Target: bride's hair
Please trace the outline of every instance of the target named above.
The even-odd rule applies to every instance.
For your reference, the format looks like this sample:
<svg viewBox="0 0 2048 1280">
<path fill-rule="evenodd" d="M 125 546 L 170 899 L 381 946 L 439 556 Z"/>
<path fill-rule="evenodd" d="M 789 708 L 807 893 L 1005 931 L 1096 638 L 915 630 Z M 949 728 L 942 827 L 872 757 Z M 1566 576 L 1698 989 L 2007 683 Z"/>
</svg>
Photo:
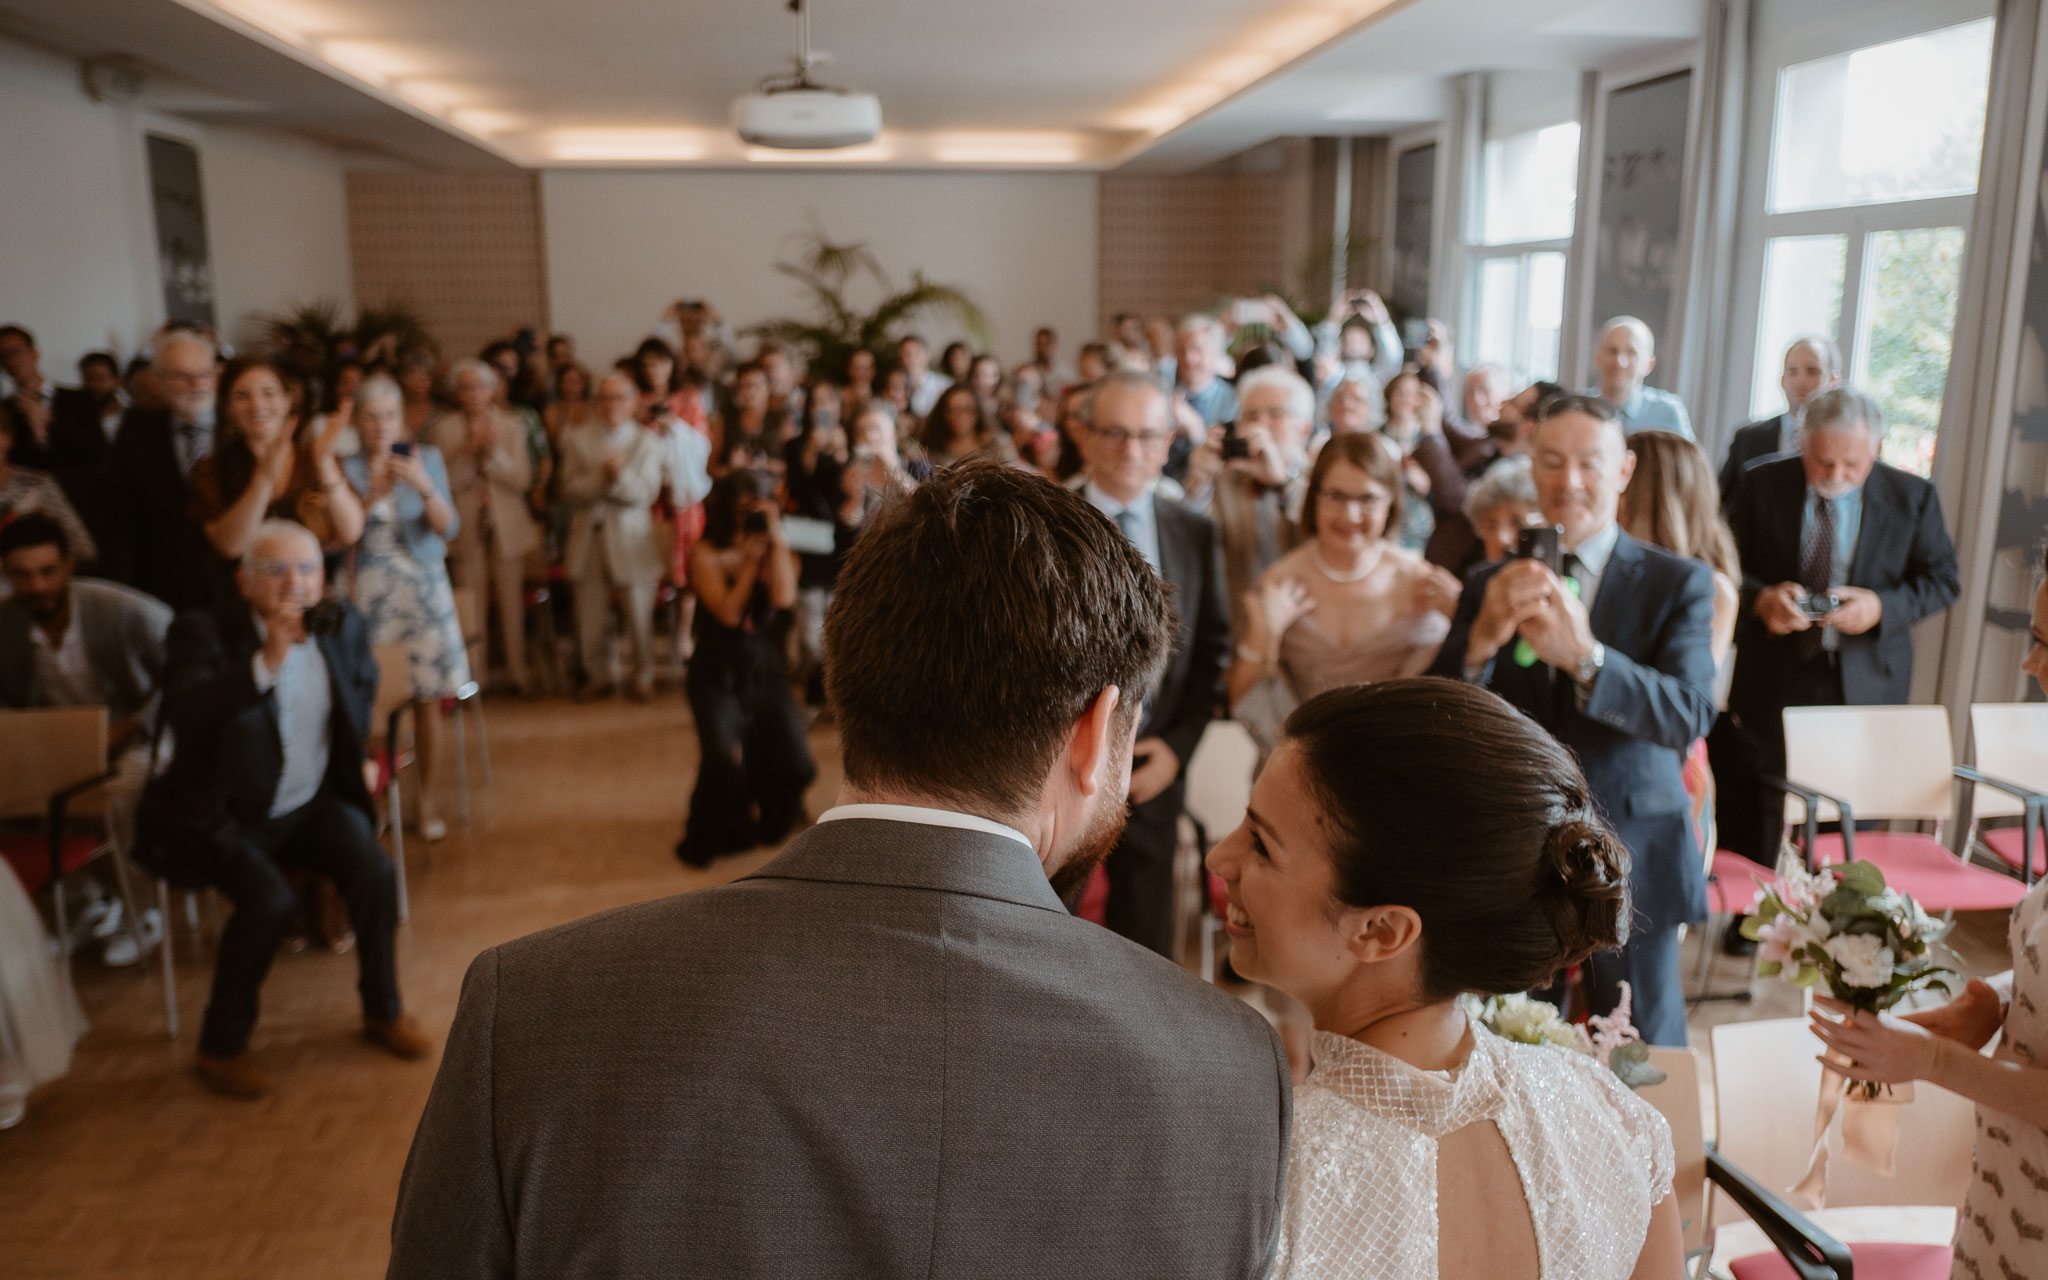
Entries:
<svg viewBox="0 0 2048 1280">
<path fill-rule="evenodd" d="M 1464 992 L 1493 995 L 1541 987 L 1561 969 L 1622 941 L 1628 916 L 1629 853 L 1595 812 L 1583 775 L 1565 747 L 1500 698 L 1475 686 L 1439 679 L 1406 679 L 1336 689 L 1302 704 L 1288 719 L 1284 733 L 1328 822 L 1337 898 L 1349 907 L 1407 906 L 1420 916 L 1424 995 L 1439 1000 Z"/>
</svg>

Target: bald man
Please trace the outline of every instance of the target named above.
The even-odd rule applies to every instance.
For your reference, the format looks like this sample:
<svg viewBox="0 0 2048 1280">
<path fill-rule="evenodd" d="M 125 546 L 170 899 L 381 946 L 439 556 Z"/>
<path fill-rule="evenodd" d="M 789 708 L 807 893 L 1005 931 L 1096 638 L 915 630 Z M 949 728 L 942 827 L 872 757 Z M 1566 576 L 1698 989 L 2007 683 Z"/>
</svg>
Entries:
<svg viewBox="0 0 2048 1280">
<path fill-rule="evenodd" d="M 396 873 L 373 834 L 371 801 L 364 780 L 364 737 L 379 676 L 365 621 L 353 608 L 336 600 L 325 620 L 312 612 L 325 590 L 321 547 L 307 529 L 286 520 L 263 522 L 236 574 L 239 601 L 178 616 L 168 635 L 164 708 L 178 747 L 169 769 L 149 784 L 138 817 L 138 859 L 178 885 L 215 887 L 235 908 L 218 942 L 215 977 L 200 1039 L 196 1070 L 206 1085 L 227 1096 L 253 1100 L 270 1090 L 247 1049 L 257 1018 L 258 993 L 297 907 L 289 873 L 307 870 L 332 880 L 346 901 L 357 941 L 364 1034 L 373 1044 L 400 1057 L 422 1058 L 433 1045 L 401 1008 L 395 975 Z"/>
<path fill-rule="evenodd" d="M 1746 470 L 1761 460 L 1799 453 L 1801 428 L 1807 404 L 1815 395 L 1841 385 L 1842 363 L 1839 349 L 1833 341 L 1819 336 L 1804 336 L 1791 343 L 1784 354 L 1780 382 L 1787 406 L 1785 412 L 1743 426 L 1735 432 L 1719 479 L 1724 511 L 1733 512 L 1737 488 Z"/>
<path fill-rule="evenodd" d="M 1616 407 L 1626 434 L 1647 430 L 1664 430 L 1693 439 L 1688 412 L 1677 395 L 1646 385 L 1646 379 L 1656 366 L 1654 335 L 1644 322 L 1632 316 L 1619 316 L 1607 322 L 1602 328 L 1593 359 L 1598 376 L 1598 394 Z"/>
</svg>

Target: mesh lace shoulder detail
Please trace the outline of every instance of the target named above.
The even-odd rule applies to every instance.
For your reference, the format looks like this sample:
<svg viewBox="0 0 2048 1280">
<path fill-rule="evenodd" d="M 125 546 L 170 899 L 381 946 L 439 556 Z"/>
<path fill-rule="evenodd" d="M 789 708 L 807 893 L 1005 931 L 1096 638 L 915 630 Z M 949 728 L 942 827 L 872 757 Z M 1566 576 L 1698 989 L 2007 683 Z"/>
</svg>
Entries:
<svg viewBox="0 0 2048 1280">
<path fill-rule="evenodd" d="M 1565 1052 L 1559 1055 L 1569 1062 L 1577 1075 L 1613 1110 L 1616 1119 L 1632 1144 L 1638 1166 L 1643 1169 L 1647 1177 L 1652 1207 L 1671 1193 L 1675 1178 L 1675 1153 L 1668 1121 L 1650 1104 L 1638 1096 L 1604 1064 L 1585 1054 Z"/>
</svg>

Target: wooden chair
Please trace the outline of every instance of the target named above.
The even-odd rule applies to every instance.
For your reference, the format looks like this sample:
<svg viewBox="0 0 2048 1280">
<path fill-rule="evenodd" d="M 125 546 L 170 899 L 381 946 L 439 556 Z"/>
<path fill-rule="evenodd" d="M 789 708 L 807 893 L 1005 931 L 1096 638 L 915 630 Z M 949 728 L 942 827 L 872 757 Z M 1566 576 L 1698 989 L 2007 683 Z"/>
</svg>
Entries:
<svg viewBox="0 0 2048 1280">
<path fill-rule="evenodd" d="M 380 676 L 373 701 L 370 750 L 374 756 L 369 768 L 372 797 L 383 801 L 382 822 L 390 834 L 396 878 L 398 919 L 402 924 L 410 918 L 403 833 L 404 821 L 400 778 L 405 765 L 411 762 L 401 732 L 403 717 L 413 705 L 409 647 L 403 644 L 376 645 L 374 653 Z"/>
<path fill-rule="evenodd" d="M 1975 1132 L 1974 1106 L 1955 1094 L 1920 1081 L 1901 1110 L 1896 1175 L 1887 1177 L 1841 1158 L 1838 1137 L 1833 1138 L 1825 1207 L 1799 1216 L 1804 1223 L 1851 1258 L 1857 1280 L 1949 1274 L 1948 1247 L 1970 1180 Z M 1814 1117 L 1823 1072 L 1816 1058 L 1823 1047 L 1802 1018 L 1727 1024 L 1713 1029 L 1717 1142 L 1714 1158 L 1747 1177 L 1749 1192 L 1794 1186 L 1804 1176 L 1814 1143 Z M 1848 1275 L 1838 1264 L 1811 1271 L 1789 1270 L 1762 1254 L 1780 1241 L 1766 1226 L 1746 1224 L 1745 1190 L 1716 1180 L 1717 1192 L 1710 1210 L 1714 1274 L 1746 1279 L 1788 1275 L 1819 1277 Z"/>
<path fill-rule="evenodd" d="M 40 830 L 0 831 L 0 849 L 31 896 L 47 885 L 51 892 L 56 931 L 68 983 L 72 953 L 65 879 L 97 859 L 106 858 L 137 949 L 146 953 L 148 946 L 126 856 L 117 846 L 104 816 L 81 816 L 94 794 L 117 774 L 107 767 L 107 712 L 103 706 L 0 710 L 0 821 L 39 820 Z M 160 944 L 167 1026 L 173 1040 L 178 1033 L 168 888 L 159 882 L 156 897 L 165 932 Z"/>
<path fill-rule="evenodd" d="M 1996 787 L 1997 781 L 1955 766 L 1947 710 L 1931 706 L 1791 707 L 1783 711 L 1788 777 L 1766 779 L 1766 785 L 1785 792 L 1788 827 L 1804 828 L 1803 847 L 1808 866 L 1817 867 L 1859 858 L 1883 871 L 1887 883 L 1933 912 L 2010 909 L 2026 894 L 2026 886 L 2012 876 L 1970 863 L 1945 846 L 1940 832 L 1957 811 L 1958 779 Z M 1858 818 L 1934 823 L 1935 833 L 1854 830 Z M 1821 822 L 1840 822 L 1840 833 L 1818 834 Z"/>
<path fill-rule="evenodd" d="M 2044 827 L 2048 827 L 2048 703 L 1973 704 L 1971 711 L 1973 768 L 1958 771 L 1970 786 L 1969 820 L 1976 843 L 2006 865 L 2018 869 L 2025 884 L 2048 872 L 2048 841 L 2044 839 Z M 1985 819 L 2022 818 L 2021 825 L 1986 829 L 1982 824 Z"/>
</svg>

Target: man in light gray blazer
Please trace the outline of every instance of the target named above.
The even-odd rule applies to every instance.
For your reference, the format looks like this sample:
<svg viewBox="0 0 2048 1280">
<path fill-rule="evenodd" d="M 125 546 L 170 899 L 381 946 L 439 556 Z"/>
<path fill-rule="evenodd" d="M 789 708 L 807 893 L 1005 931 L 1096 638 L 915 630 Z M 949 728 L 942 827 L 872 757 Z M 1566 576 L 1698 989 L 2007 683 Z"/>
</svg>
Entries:
<svg viewBox="0 0 2048 1280">
<path fill-rule="evenodd" d="M 1256 1277 L 1266 1272 L 1280 1220 L 1290 1100 L 1287 1063 L 1275 1036 L 1254 1012 L 1155 954 L 1066 914 L 1059 897 L 1114 845 L 1125 810 L 1138 708 L 1164 663 L 1173 621 L 1160 581 L 1129 541 L 1082 497 L 1025 472 L 977 463 L 950 470 L 882 510 L 847 557 L 827 625 L 828 685 L 845 747 L 844 801 L 758 873 L 731 885 L 609 912 L 487 951 L 475 961 L 399 1192 L 390 1276 L 413 1277 Z"/>
</svg>

